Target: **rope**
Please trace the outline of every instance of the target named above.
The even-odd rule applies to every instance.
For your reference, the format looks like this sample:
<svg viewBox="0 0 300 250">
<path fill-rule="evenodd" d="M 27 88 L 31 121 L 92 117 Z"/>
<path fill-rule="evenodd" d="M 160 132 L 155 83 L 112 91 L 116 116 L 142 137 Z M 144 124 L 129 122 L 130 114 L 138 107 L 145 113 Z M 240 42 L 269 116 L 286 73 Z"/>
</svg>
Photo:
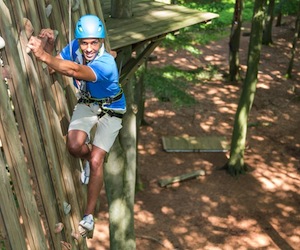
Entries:
<svg viewBox="0 0 300 250">
<path fill-rule="evenodd" d="M 72 31 L 71 33 L 72 28 L 71 26 L 72 18 L 71 20 L 72 15 L 71 17 L 72 11 L 72 0 L 69 0 L 69 9 L 68 7 L 69 15 L 69 37 L 70 51 L 70 55 L 72 58 L 72 45 L 70 44 L 72 40 Z"/>
</svg>

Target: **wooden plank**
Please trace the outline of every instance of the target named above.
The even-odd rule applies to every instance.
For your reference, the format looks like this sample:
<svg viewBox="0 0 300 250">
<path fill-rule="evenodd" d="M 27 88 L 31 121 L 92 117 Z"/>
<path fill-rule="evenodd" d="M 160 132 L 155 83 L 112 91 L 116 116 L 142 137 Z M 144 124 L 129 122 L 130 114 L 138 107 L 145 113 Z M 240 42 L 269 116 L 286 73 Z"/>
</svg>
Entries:
<svg viewBox="0 0 300 250">
<path fill-rule="evenodd" d="M 2 153 L 1 151 L 0 156 L 0 174 L 1 178 L 0 183 L 1 196 L 0 209 L 0 218 L 1 216 L 0 223 L 3 219 L 3 225 L 1 222 L 1 228 L 0 232 L 2 237 L 2 231 L 5 230 L 4 234 L 6 237 L 6 246 L 9 241 L 10 249 L 26 249 L 25 235 L 22 227 L 19 221 L 19 213 L 17 210 L 17 204 L 14 197 L 11 187 L 9 175 L 8 175 Z M 0 240 L 1 243 L 1 237 Z"/>
<path fill-rule="evenodd" d="M 163 146 L 164 150 L 168 152 L 227 152 L 229 148 L 229 144 L 227 140 L 224 136 L 203 136 L 199 137 L 185 136 L 163 136 L 162 138 Z"/>
<path fill-rule="evenodd" d="M 121 22 L 122 26 L 128 24 L 135 24 L 136 20 L 140 21 L 144 23 L 156 23 L 162 20 L 168 20 L 169 22 L 178 20 L 183 21 L 182 19 L 188 19 L 191 17 L 187 15 L 193 15 L 201 13 L 201 12 L 181 6 L 177 5 L 172 5 L 153 2 L 144 2 L 140 3 L 133 4 L 133 9 L 134 15 L 130 18 L 113 18 L 109 17 L 106 21 L 110 20 L 110 28 L 119 28 Z"/>
<path fill-rule="evenodd" d="M 66 98 L 64 90 L 61 86 L 58 81 L 56 81 L 52 84 L 51 88 L 53 97 L 55 98 L 56 110 L 57 115 L 60 122 L 61 129 L 62 131 L 62 135 L 64 136 L 66 135 L 68 131 L 68 127 L 70 120 L 70 115 Z M 73 110 L 74 105 L 73 103 L 72 108 Z"/>
<path fill-rule="evenodd" d="M 9 239 L 7 233 L 7 229 L 5 227 L 5 223 L 2 212 L 1 211 L 1 207 L 0 210 L 0 240 L 2 248 L 7 249 L 11 249 L 10 242 L 9 244 Z"/>
<path fill-rule="evenodd" d="M 61 132 L 61 128 L 60 123 L 55 111 L 48 101 L 46 104 L 47 106 L 49 117 L 49 122 L 51 126 L 53 134 L 53 139 L 51 142 L 52 146 L 56 148 L 57 165 L 52 167 L 56 169 L 51 169 L 53 179 L 57 178 L 55 175 L 57 171 L 59 171 L 60 177 L 60 182 L 56 185 L 55 189 L 62 189 L 61 184 L 62 182 L 64 190 L 60 190 L 61 193 L 63 191 L 66 198 L 64 201 L 71 205 L 72 213 L 68 214 L 62 214 L 62 221 L 65 227 L 66 238 L 68 242 L 73 242 L 74 239 L 71 239 L 71 233 L 76 230 L 80 220 L 82 216 L 82 212 L 79 206 L 82 198 L 86 198 L 82 191 L 82 185 L 80 182 L 80 173 L 79 168 L 73 169 L 72 163 L 71 156 L 67 150 L 65 143 L 64 138 Z M 58 203 L 60 209 L 63 208 L 63 204 Z M 79 241 L 81 246 L 86 243 Z M 79 162 L 81 159 L 75 159 Z M 59 193 L 58 195 L 63 195 Z"/>
<path fill-rule="evenodd" d="M 203 176 L 205 175 L 205 171 L 203 170 L 198 170 L 189 173 L 185 173 L 185 174 L 173 177 L 161 179 L 159 181 L 159 185 L 162 187 L 166 187 L 170 185 L 175 183 L 180 182 L 194 178 L 198 177 L 199 176 Z"/>
<path fill-rule="evenodd" d="M 11 17 L 7 7 L 2 0 L 0 0 L 0 8 L 2 12 L 0 16 L 0 27 L 1 33 L 5 41 L 7 41 L 5 49 L 10 56 L 8 59 L 14 81 L 9 81 L 10 90 L 14 104 L 15 111 L 18 117 L 18 124 L 22 138 L 22 145 L 27 153 L 30 151 L 27 142 L 28 136 L 32 135 L 34 148 L 40 152 L 36 155 L 44 155 L 38 143 L 39 139 L 36 135 L 37 128 L 35 125 L 35 118 L 32 112 L 32 104 L 29 99 L 29 95 L 26 83 L 27 82 L 26 78 L 22 72 L 25 72 L 22 66 L 19 55 L 20 44 L 17 44 L 17 39 L 12 27 Z M 30 194 L 30 180 L 28 176 L 28 170 L 24 161 L 23 149 L 20 145 L 20 140 L 19 135 L 16 131 L 14 137 L 12 136 L 7 142 L 6 158 L 11 161 L 9 165 L 13 168 L 11 172 L 16 171 L 14 179 L 14 184 L 19 192 L 18 195 L 22 200 L 22 208 L 20 210 L 23 218 L 23 222 L 27 233 L 28 241 L 32 249 L 46 249 L 46 244 L 41 225 L 39 216 L 34 199 Z M 4 127 L 2 133 L 7 130 L 11 129 L 13 123 L 3 124 Z M 27 155 L 28 162 L 32 162 L 31 155 L 29 152 Z M 9 120 L 7 116 L 2 122 L 6 122 Z M 7 102 L 5 103 L 0 107 L 7 107 Z M 10 152 L 12 148 L 14 148 L 14 152 Z M 45 163 L 41 160 L 40 165 Z M 18 171 L 25 171 L 21 173 Z M 26 127 L 27 129 L 22 129 Z"/>
<path fill-rule="evenodd" d="M 17 204 L 14 197 L 12 189 L 11 180 L 7 171 L 3 155 L 1 149 L 0 156 L 0 185 L 1 195 L 0 210 L 1 214 L 0 225 L 1 223 L 0 230 L 1 236 L 5 237 L 4 241 L 6 246 L 10 245 L 10 249 L 26 249 L 25 235 L 22 227 L 19 221 L 19 213 L 17 209 Z M 13 118 L 13 113 L 10 107 L 10 102 L 7 93 L 6 85 L 3 81 L 2 71 L 0 68 L 0 139 L 4 145 L 7 140 L 3 136 L 9 137 L 9 141 L 13 138 L 17 139 L 17 144 L 19 144 L 19 148 L 22 148 L 19 142 L 17 129 L 16 124 Z M 14 151 L 14 156 L 12 157 L 17 157 L 19 150 Z M 26 167 L 24 160 L 24 156 L 22 153 L 24 166 Z M 20 168 L 20 174 L 24 172 Z M 18 199 L 18 202 L 24 203 Z M 8 149 L 8 145 L 6 145 L 6 149 Z M 26 173 L 27 172 L 27 168 L 25 168 Z M 8 122 L 9 126 L 6 126 Z M 36 207 L 34 211 L 37 211 Z M 25 199 L 29 197 L 28 195 Z M 15 188 L 18 190 L 18 187 Z"/>
<path fill-rule="evenodd" d="M 112 49 L 115 49 L 138 43 L 138 42 L 150 39 L 159 35 L 170 33 L 180 30 L 182 28 L 193 25 L 199 22 L 207 20 L 205 17 L 208 15 L 202 13 L 202 16 L 197 16 L 190 19 L 186 19 L 185 21 L 178 21 L 178 23 L 174 22 L 170 22 L 170 20 L 165 20 L 165 23 L 163 25 L 163 20 L 161 20 L 161 26 L 157 23 L 150 22 L 148 23 L 144 23 L 139 20 L 135 20 L 135 22 L 126 27 L 126 25 L 122 26 L 124 32 L 121 33 L 120 30 L 116 29 L 112 30 L 109 22 L 107 26 L 108 28 L 108 32 L 110 36 L 110 40 Z"/>
<path fill-rule="evenodd" d="M 132 18 L 124 19 L 111 18 L 107 13 L 104 13 L 107 28 L 110 38 L 111 48 L 115 50 L 127 46 L 164 34 L 170 33 L 195 24 L 209 21 L 219 16 L 213 13 L 202 12 L 177 5 L 173 5 L 156 2 L 142 1 L 133 4 L 133 10 L 134 14 Z M 104 11 L 108 11 L 107 6 Z"/>
<path fill-rule="evenodd" d="M 109 0 L 101 0 L 101 2 L 103 13 L 105 18 L 109 17 L 111 13 L 111 1 Z M 151 2 L 148 0 L 134 0 L 130 1 L 132 2 L 133 11 L 134 13 L 138 12 L 138 5 L 136 4 L 143 2 Z"/>
</svg>

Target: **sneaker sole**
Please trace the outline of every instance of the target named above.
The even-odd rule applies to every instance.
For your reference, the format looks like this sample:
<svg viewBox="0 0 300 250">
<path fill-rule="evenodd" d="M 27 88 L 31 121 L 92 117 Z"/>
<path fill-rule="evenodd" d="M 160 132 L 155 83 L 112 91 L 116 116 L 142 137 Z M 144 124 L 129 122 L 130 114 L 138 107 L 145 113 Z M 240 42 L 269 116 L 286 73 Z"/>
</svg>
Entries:
<svg viewBox="0 0 300 250">
<path fill-rule="evenodd" d="M 84 172 L 82 172 L 81 175 L 81 180 L 82 184 L 83 184 L 87 185 L 89 182 L 89 176 L 86 176 Z"/>
</svg>

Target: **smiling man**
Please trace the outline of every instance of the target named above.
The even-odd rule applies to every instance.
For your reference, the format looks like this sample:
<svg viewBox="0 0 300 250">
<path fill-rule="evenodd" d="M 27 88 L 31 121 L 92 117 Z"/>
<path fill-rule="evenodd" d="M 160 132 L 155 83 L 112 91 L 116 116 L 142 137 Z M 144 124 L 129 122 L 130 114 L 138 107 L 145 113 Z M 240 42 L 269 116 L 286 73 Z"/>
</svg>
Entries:
<svg viewBox="0 0 300 250">
<path fill-rule="evenodd" d="M 74 109 L 69 128 L 67 138 L 67 146 L 70 153 L 74 156 L 83 159 L 85 163 L 85 167 L 81 177 L 82 182 L 88 185 L 88 196 L 87 204 L 83 218 L 79 224 L 79 231 L 83 237 L 87 237 L 91 238 L 93 236 L 94 222 L 93 216 L 98 196 L 103 184 L 103 166 L 105 157 L 113 144 L 122 126 L 122 117 L 126 110 L 126 101 L 122 90 L 119 85 L 119 76 L 117 67 L 113 56 L 106 51 L 104 47 L 105 29 L 103 23 L 97 16 L 91 15 L 85 15 L 80 18 L 77 23 L 75 29 L 75 37 L 55 58 L 51 54 L 55 44 L 54 31 L 50 29 L 42 29 L 38 37 L 31 37 L 27 45 L 31 50 L 37 59 L 44 62 L 54 71 L 73 78 L 75 87 L 78 89 L 78 102 Z M 90 140 L 90 131 L 97 123 L 97 127 L 93 142 L 91 142 L 92 147 L 87 146 Z"/>
</svg>

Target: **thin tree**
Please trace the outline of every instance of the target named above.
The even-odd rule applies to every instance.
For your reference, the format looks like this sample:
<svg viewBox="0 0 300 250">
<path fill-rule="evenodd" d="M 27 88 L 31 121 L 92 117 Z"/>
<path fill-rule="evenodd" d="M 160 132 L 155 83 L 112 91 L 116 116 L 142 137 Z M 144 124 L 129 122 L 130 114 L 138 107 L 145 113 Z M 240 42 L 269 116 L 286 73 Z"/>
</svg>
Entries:
<svg viewBox="0 0 300 250">
<path fill-rule="evenodd" d="M 299 2 L 298 13 L 297 15 L 295 27 L 295 31 L 294 35 L 292 48 L 291 51 L 291 57 L 289 63 L 289 64 L 286 75 L 287 78 L 291 78 L 292 76 L 292 72 L 294 60 L 297 48 L 297 42 L 299 38 L 300 28 L 300 0 Z"/>
<path fill-rule="evenodd" d="M 239 70 L 240 68 L 239 58 L 240 38 L 242 22 L 242 14 L 244 2 L 244 0 L 236 0 L 235 5 L 235 9 L 233 17 L 230 36 L 229 47 L 229 76 L 230 82 L 237 82 L 240 78 Z"/>
<path fill-rule="evenodd" d="M 282 10 L 284 3 L 285 5 L 285 0 L 280 0 L 278 4 L 277 4 L 275 9 L 277 14 L 276 24 L 275 25 L 276 27 L 280 27 L 282 24 L 282 17 L 283 15 Z"/>
<path fill-rule="evenodd" d="M 253 103 L 256 90 L 258 67 L 260 59 L 260 55 L 262 44 L 262 36 L 264 24 L 265 16 L 265 12 L 266 0 L 255 0 L 254 7 L 254 11 L 252 19 L 252 26 L 251 30 L 249 47 L 248 51 L 247 70 L 245 79 L 243 83 L 243 87 L 235 117 L 234 126 L 231 143 L 230 158 L 225 166 L 230 174 L 234 175 L 238 175 L 247 171 L 247 167 L 244 161 L 244 154 L 246 141 L 247 129 L 247 122 L 249 113 L 251 109 Z"/>
<path fill-rule="evenodd" d="M 264 29 L 263 36 L 262 44 L 267 45 L 271 44 L 273 43 L 272 36 L 272 31 L 274 16 L 275 4 L 275 0 L 269 0 L 269 4 L 268 5 L 266 18 L 265 25 Z"/>
</svg>

